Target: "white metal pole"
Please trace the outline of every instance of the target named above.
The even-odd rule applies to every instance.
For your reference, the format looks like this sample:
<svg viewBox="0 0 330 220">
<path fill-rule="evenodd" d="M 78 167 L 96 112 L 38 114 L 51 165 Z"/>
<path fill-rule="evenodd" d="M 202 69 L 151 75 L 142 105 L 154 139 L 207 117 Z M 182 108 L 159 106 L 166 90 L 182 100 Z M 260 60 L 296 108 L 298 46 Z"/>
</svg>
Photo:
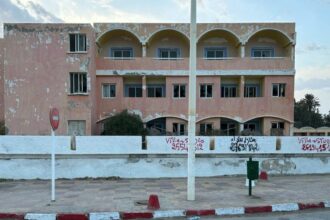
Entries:
<svg viewBox="0 0 330 220">
<path fill-rule="evenodd" d="M 55 132 L 52 128 L 51 135 L 52 133 L 51 144 L 52 142 L 51 151 L 51 201 L 54 202 L 55 200 Z"/>
<path fill-rule="evenodd" d="M 190 59 L 189 66 L 190 70 L 189 79 L 189 97 L 188 120 L 188 141 L 189 145 L 188 152 L 188 171 L 187 192 L 187 200 L 195 200 L 195 127 L 196 127 L 195 123 L 196 119 L 195 120 L 196 114 L 196 31 L 197 27 L 196 22 L 196 0 L 191 0 L 191 10 L 190 33 Z"/>
</svg>

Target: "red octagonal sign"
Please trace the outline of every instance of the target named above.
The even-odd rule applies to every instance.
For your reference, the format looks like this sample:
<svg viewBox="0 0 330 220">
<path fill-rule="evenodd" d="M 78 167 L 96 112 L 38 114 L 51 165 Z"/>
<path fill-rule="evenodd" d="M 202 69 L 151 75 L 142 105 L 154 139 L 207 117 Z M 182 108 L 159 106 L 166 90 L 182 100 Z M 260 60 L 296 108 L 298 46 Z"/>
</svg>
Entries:
<svg viewBox="0 0 330 220">
<path fill-rule="evenodd" d="M 52 128 L 54 131 L 58 128 L 59 124 L 59 112 L 57 108 L 52 108 L 50 111 L 49 117 L 50 115 L 50 121 Z"/>
</svg>

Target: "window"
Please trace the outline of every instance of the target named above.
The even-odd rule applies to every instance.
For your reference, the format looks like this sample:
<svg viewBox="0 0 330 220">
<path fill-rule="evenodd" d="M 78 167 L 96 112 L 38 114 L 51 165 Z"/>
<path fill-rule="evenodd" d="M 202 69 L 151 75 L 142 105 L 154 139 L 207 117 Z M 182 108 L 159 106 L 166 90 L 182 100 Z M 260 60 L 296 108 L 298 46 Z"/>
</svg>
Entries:
<svg viewBox="0 0 330 220">
<path fill-rule="evenodd" d="M 221 134 L 227 136 L 232 136 L 236 135 L 236 124 L 232 122 L 221 122 Z"/>
<path fill-rule="evenodd" d="M 73 136 L 73 135 L 77 136 L 81 136 L 85 135 L 86 131 L 86 121 L 84 120 L 69 120 L 68 123 L 68 135 Z"/>
<path fill-rule="evenodd" d="M 142 85 L 140 84 L 133 84 L 129 85 L 125 85 L 125 97 L 142 97 Z"/>
<path fill-rule="evenodd" d="M 73 94 L 86 94 L 87 92 L 87 74 L 85 73 L 70 73 L 70 93 Z"/>
<path fill-rule="evenodd" d="M 204 124 L 200 124 L 200 135 L 207 135 L 211 134 L 213 129 L 213 125 L 210 123 L 202 123 Z"/>
<path fill-rule="evenodd" d="M 165 97 L 165 85 L 147 85 L 147 97 Z"/>
<path fill-rule="evenodd" d="M 259 97 L 260 95 L 260 91 L 258 90 L 260 90 L 258 85 L 245 85 L 244 90 L 244 97 Z"/>
<path fill-rule="evenodd" d="M 174 135 L 184 135 L 185 133 L 185 125 L 181 123 L 173 123 L 173 131 Z"/>
<path fill-rule="evenodd" d="M 103 84 L 102 87 L 102 97 L 105 98 L 111 98 L 116 97 L 116 85 L 114 84 Z"/>
<path fill-rule="evenodd" d="M 227 57 L 227 49 L 223 47 L 211 47 L 209 48 L 204 48 L 204 57 L 208 59 L 218 59 L 222 58 Z"/>
<path fill-rule="evenodd" d="M 164 59 L 172 59 L 179 58 L 180 56 L 180 49 L 178 48 L 158 48 L 158 57 Z"/>
<path fill-rule="evenodd" d="M 261 57 L 259 58 L 266 57 L 274 57 L 274 49 L 272 48 L 252 48 L 251 52 L 251 56 L 254 57 Z"/>
<path fill-rule="evenodd" d="M 85 52 L 86 50 L 86 34 L 69 34 L 70 42 L 70 52 Z"/>
<path fill-rule="evenodd" d="M 212 85 L 208 84 L 204 84 L 200 85 L 200 97 L 204 98 L 208 98 L 212 97 Z"/>
<path fill-rule="evenodd" d="M 285 97 L 285 88 L 286 84 L 278 83 L 274 84 L 272 86 L 272 96 L 275 97 Z"/>
<path fill-rule="evenodd" d="M 284 129 L 284 122 L 272 122 L 271 127 L 272 125 L 272 129 Z"/>
<path fill-rule="evenodd" d="M 186 86 L 182 84 L 177 84 L 179 85 L 174 85 L 173 88 L 173 97 L 176 98 L 185 98 L 186 96 Z"/>
<path fill-rule="evenodd" d="M 244 130 L 249 129 L 251 131 L 256 131 L 256 124 L 254 123 L 244 123 Z"/>
<path fill-rule="evenodd" d="M 111 48 L 111 52 L 110 50 L 111 55 L 110 56 L 115 59 L 130 58 L 134 57 L 133 56 L 133 49 L 131 48 Z"/>
<path fill-rule="evenodd" d="M 271 125 L 271 136 L 283 136 L 284 134 L 284 122 L 272 122 Z"/>
<path fill-rule="evenodd" d="M 222 85 L 221 88 L 221 97 L 237 97 L 237 85 Z"/>
</svg>

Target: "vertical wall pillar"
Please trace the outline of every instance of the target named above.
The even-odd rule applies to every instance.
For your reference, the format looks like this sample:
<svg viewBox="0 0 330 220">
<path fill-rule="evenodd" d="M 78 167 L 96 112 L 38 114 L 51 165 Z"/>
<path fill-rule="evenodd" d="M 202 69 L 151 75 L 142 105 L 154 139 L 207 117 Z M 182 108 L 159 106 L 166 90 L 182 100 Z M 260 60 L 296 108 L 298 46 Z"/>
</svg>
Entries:
<svg viewBox="0 0 330 220">
<path fill-rule="evenodd" d="M 142 78 L 142 93 L 143 97 L 147 97 L 147 83 L 146 80 L 147 82 L 146 78 L 147 78 L 145 74 Z"/>
<path fill-rule="evenodd" d="M 295 60 L 295 46 L 293 43 L 291 46 L 291 59 L 293 63 Z"/>
<path fill-rule="evenodd" d="M 239 123 L 239 136 L 244 129 L 244 123 Z"/>
<path fill-rule="evenodd" d="M 240 47 L 240 57 L 243 58 L 245 57 L 245 44 L 241 44 Z"/>
<path fill-rule="evenodd" d="M 240 84 L 239 97 L 243 98 L 244 96 L 244 91 L 245 81 L 245 77 L 242 75 L 240 78 Z"/>
<path fill-rule="evenodd" d="M 289 135 L 292 136 L 293 136 L 294 124 L 295 123 L 290 123 L 289 130 Z"/>
<path fill-rule="evenodd" d="M 142 46 L 142 57 L 146 57 L 147 55 L 147 48 L 146 43 L 143 43 Z"/>
</svg>

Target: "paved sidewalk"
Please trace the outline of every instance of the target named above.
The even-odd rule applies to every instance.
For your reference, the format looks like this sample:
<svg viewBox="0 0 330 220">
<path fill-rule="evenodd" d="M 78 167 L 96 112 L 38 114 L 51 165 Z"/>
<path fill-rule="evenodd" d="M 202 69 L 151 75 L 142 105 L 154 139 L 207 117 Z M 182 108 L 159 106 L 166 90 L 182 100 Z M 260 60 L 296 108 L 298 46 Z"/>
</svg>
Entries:
<svg viewBox="0 0 330 220">
<path fill-rule="evenodd" d="M 56 180 L 56 202 L 50 202 L 50 181 L 39 180 L 23 181 L 4 181 L 0 182 L 0 212 L 12 213 L 16 213 L 20 212 L 25 213 L 31 212 L 48 213 L 77 213 L 100 212 L 123 211 L 135 211 L 140 212 L 147 211 L 147 205 L 135 203 L 140 200 L 147 200 L 150 194 L 157 194 L 160 201 L 161 210 L 196 209 L 210 209 L 230 207 L 256 206 L 281 203 L 302 202 L 318 202 L 330 199 L 330 175 L 304 175 L 300 176 L 271 176 L 268 181 L 259 181 L 253 189 L 253 197 L 248 197 L 248 189 L 245 185 L 245 177 L 222 177 L 196 178 L 196 201 L 186 201 L 186 178 L 162 179 L 129 179 L 107 180 L 102 179 L 90 180 Z"/>
</svg>

